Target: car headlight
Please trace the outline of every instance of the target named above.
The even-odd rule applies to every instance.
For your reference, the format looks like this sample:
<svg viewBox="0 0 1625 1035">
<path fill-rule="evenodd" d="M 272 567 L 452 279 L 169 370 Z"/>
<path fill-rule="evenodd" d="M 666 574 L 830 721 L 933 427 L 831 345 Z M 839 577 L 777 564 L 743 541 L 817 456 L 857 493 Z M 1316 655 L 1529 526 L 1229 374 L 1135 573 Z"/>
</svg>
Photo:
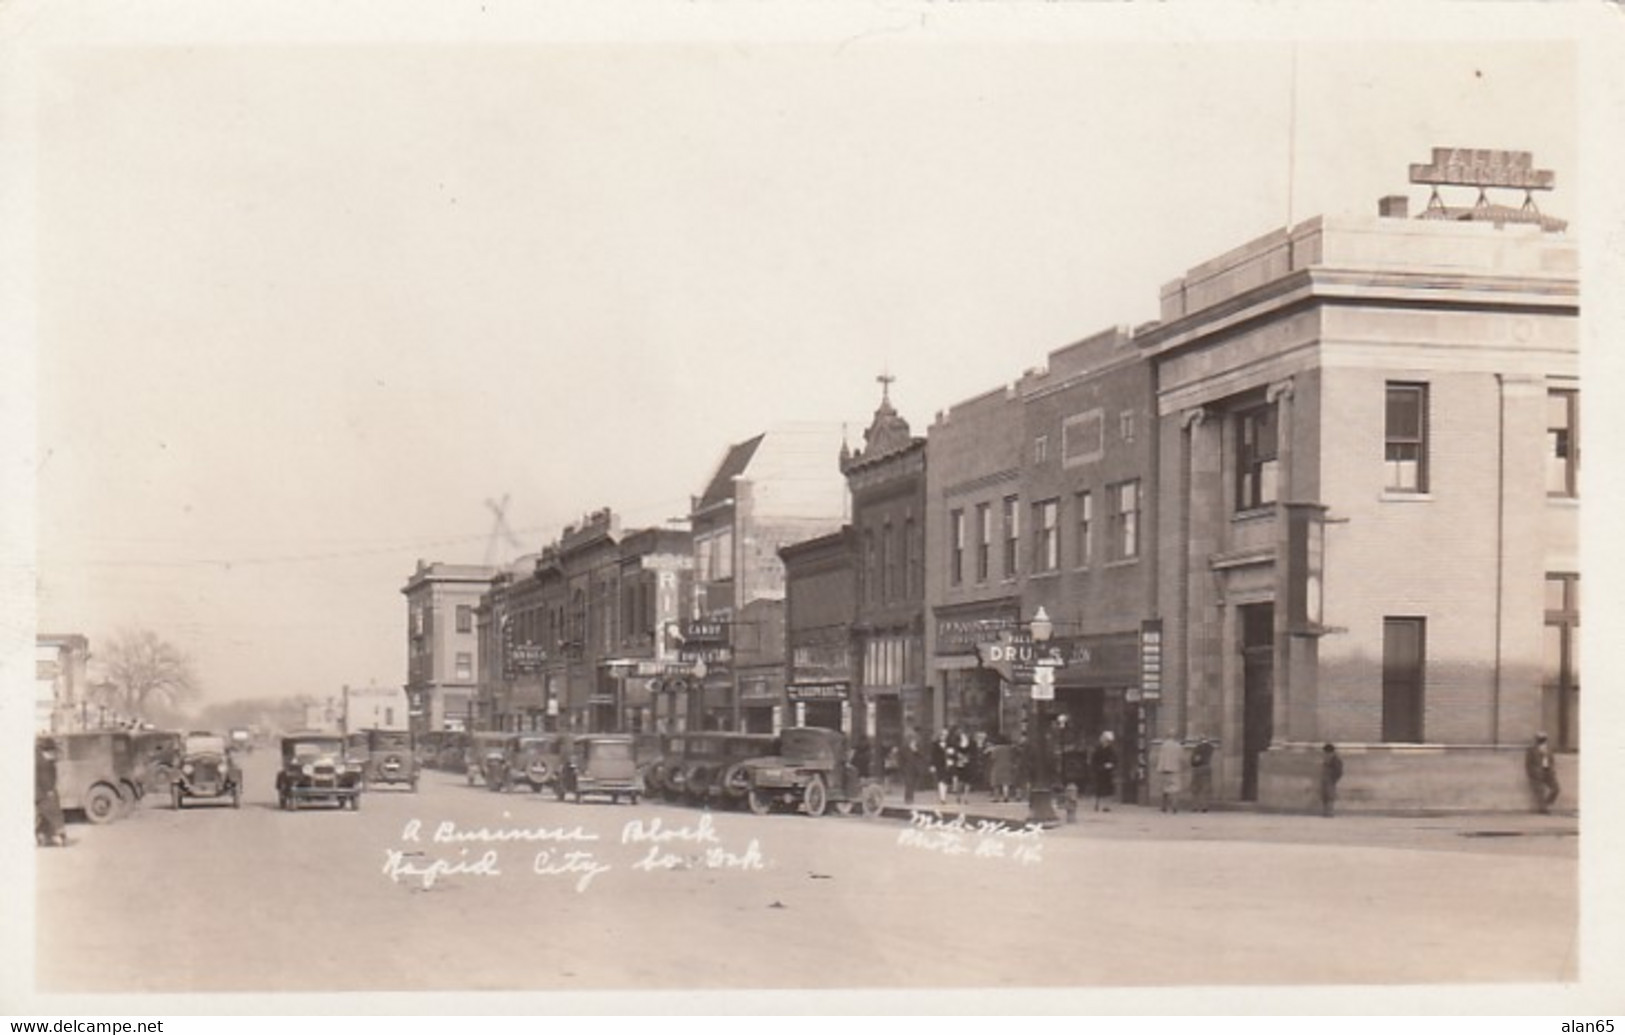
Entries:
<svg viewBox="0 0 1625 1035">
<path fill-rule="evenodd" d="M 306 763 L 302 766 L 302 770 L 303 775 L 308 776 L 314 775 L 314 766 L 310 763 Z"/>
<path fill-rule="evenodd" d="M 182 765 L 182 772 L 187 775 L 191 775 L 195 768 L 189 763 Z"/>
</svg>

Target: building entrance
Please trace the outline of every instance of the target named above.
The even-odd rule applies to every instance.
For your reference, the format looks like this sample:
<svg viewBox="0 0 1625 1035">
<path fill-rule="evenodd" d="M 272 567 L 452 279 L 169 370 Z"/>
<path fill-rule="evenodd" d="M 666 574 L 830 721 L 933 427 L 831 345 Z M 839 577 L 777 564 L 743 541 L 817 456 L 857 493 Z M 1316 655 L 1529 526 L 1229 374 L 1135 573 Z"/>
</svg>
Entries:
<svg viewBox="0 0 1625 1035">
<path fill-rule="evenodd" d="M 1274 624 L 1273 603 L 1240 606 L 1243 697 L 1242 710 L 1242 801 L 1258 800 L 1258 779 L 1259 757 L 1269 746 L 1273 737 L 1273 678 Z"/>
</svg>

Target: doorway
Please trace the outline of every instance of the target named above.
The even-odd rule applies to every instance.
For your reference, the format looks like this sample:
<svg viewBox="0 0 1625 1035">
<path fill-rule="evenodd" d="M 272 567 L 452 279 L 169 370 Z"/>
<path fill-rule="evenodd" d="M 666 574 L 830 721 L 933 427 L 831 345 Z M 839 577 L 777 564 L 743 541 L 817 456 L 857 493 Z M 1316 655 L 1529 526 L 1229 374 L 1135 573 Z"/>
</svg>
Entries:
<svg viewBox="0 0 1625 1035">
<path fill-rule="evenodd" d="M 1273 737 L 1274 608 L 1272 603 L 1240 606 L 1243 698 L 1242 713 L 1242 800 L 1252 802 L 1258 799 L 1259 756 L 1269 747 Z"/>
</svg>

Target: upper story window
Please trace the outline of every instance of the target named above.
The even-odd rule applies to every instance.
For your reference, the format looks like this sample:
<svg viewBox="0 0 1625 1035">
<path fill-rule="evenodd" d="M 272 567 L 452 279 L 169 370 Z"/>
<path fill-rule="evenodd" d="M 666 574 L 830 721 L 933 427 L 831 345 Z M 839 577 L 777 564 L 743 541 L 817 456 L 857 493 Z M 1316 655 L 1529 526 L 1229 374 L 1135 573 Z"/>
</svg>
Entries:
<svg viewBox="0 0 1625 1035">
<path fill-rule="evenodd" d="M 987 503 L 977 504 L 975 512 L 976 538 L 975 578 L 979 582 L 987 581 L 990 573 L 990 558 L 992 538 L 993 534 L 990 507 Z"/>
<path fill-rule="evenodd" d="M 459 681 L 468 682 L 473 680 L 473 658 L 471 652 L 458 652 L 455 656 L 455 678 Z"/>
<path fill-rule="evenodd" d="M 1552 496 L 1573 497 L 1578 496 L 1578 466 L 1579 460 L 1578 435 L 1578 392 L 1574 390 L 1555 390 L 1548 391 L 1547 420 L 1547 493 Z"/>
<path fill-rule="evenodd" d="M 1033 526 L 1034 530 L 1033 551 L 1033 572 L 1050 572 L 1059 569 L 1059 502 L 1056 498 L 1033 503 Z"/>
<path fill-rule="evenodd" d="M 1003 577 L 1014 578 L 1018 571 L 1019 545 L 1020 536 L 1019 521 L 1019 496 L 1008 496 L 1002 502 L 1002 512 L 1004 535 L 1003 566 Z"/>
<path fill-rule="evenodd" d="M 1048 455 L 1049 440 L 1047 435 L 1040 435 L 1035 439 L 1034 448 L 1034 464 L 1040 464 L 1046 462 Z"/>
<path fill-rule="evenodd" d="M 955 586 L 963 583 L 964 567 L 963 563 L 965 544 L 964 514 L 962 510 L 953 510 L 949 516 L 950 582 Z"/>
<path fill-rule="evenodd" d="M 1239 412 L 1235 418 L 1237 462 L 1236 467 L 1236 510 L 1257 509 L 1276 502 L 1278 481 L 1278 405 L 1272 403 Z"/>
<path fill-rule="evenodd" d="M 1385 448 L 1385 489 L 1394 492 L 1425 493 L 1429 491 L 1428 451 L 1428 385 L 1422 384 L 1389 382 L 1386 387 Z"/>
<path fill-rule="evenodd" d="M 1075 530 L 1076 534 L 1075 555 L 1075 564 L 1079 567 L 1086 567 L 1092 563 L 1092 537 L 1091 533 L 1093 521 L 1092 495 L 1088 490 L 1075 493 Z"/>
<path fill-rule="evenodd" d="M 912 598 L 921 584 L 918 568 L 919 558 L 918 536 L 915 521 L 911 516 L 904 520 L 902 539 L 902 566 L 903 576 L 902 593 L 907 598 Z"/>
<path fill-rule="evenodd" d="M 473 608 L 468 605 L 457 605 L 455 618 L 456 624 L 456 632 L 461 633 L 468 633 L 473 631 Z"/>
<path fill-rule="evenodd" d="M 1108 486 L 1110 534 L 1110 560 L 1122 560 L 1137 557 L 1140 537 L 1140 487 L 1138 479 Z"/>
</svg>

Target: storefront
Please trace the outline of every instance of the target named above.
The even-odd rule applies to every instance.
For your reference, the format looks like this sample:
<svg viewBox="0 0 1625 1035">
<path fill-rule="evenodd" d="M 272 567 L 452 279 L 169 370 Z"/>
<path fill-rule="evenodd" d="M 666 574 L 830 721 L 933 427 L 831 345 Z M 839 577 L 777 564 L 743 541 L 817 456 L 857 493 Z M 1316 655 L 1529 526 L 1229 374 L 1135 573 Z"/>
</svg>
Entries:
<svg viewBox="0 0 1625 1035">
<path fill-rule="evenodd" d="M 1019 605 L 1014 599 L 1004 598 L 998 601 L 936 609 L 936 634 L 934 654 L 931 660 L 934 680 L 940 689 L 940 709 L 934 724 L 937 728 L 958 727 L 968 732 L 1008 733 L 1007 689 L 997 672 L 982 667 L 977 652 L 978 646 L 995 642 L 1019 629 Z"/>
<path fill-rule="evenodd" d="M 842 680 L 793 682 L 787 686 L 785 695 L 791 710 L 792 725 L 817 727 L 847 733 L 851 732 L 850 682 Z"/>
</svg>

